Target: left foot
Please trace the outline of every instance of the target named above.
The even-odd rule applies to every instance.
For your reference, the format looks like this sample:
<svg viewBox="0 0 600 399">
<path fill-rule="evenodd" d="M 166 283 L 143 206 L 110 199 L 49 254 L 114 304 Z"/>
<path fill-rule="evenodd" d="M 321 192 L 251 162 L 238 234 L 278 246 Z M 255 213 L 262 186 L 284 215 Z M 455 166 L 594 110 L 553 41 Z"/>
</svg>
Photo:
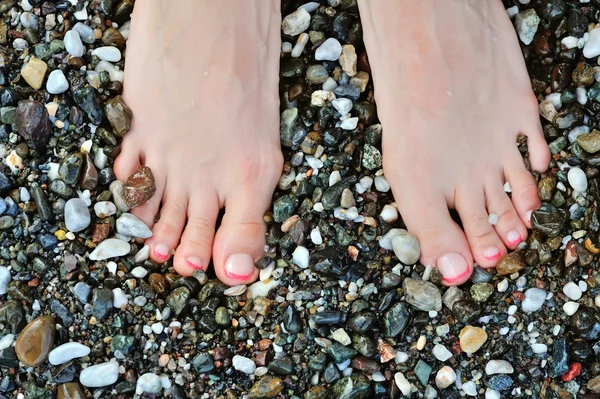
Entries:
<svg viewBox="0 0 600 399">
<path fill-rule="evenodd" d="M 461 1 L 359 0 L 366 46 L 373 74 L 378 111 L 383 128 L 383 157 L 385 174 L 390 183 L 404 222 L 409 230 L 418 237 L 421 245 L 421 264 L 438 266 L 447 285 L 461 284 L 471 276 L 475 260 L 481 267 L 493 267 L 507 251 L 526 239 L 530 215 L 540 204 L 534 178 L 527 169 L 516 144 L 517 135 L 527 135 L 531 168 L 542 172 L 547 169 L 550 155 L 540 124 L 537 104 L 514 29 L 500 0 Z M 457 209 L 464 231 L 451 218 L 448 208 Z M 512 186 L 512 200 L 502 188 L 506 181 Z M 496 214 L 500 218 L 495 226 L 488 221 L 488 214 Z"/>
</svg>

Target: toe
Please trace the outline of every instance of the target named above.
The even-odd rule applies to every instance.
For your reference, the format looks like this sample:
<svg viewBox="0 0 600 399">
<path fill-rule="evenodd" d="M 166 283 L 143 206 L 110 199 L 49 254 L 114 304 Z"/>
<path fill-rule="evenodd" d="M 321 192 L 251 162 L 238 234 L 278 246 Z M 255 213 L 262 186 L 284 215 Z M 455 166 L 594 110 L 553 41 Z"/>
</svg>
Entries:
<svg viewBox="0 0 600 399">
<path fill-rule="evenodd" d="M 190 275 L 197 269 L 205 270 L 210 261 L 216 222 L 219 211 L 219 201 L 214 191 L 203 189 L 190 196 L 187 222 L 179 245 L 174 256 L 173 266 L 178 273 L 185 276 Z"/>
<path fill-rule="evenodd" d="M 168 187 L 162 200 L 162 206 L 159 221 L 152 227 L 153 236 L 145 242 L 150 248 L 150 258 L 157 262 L 163 262 L 170 258 L 173 249 L 178 246 L 186 219 L 187 213 L 187 194 L 186 190 L 182 188 L 176 189 L 173 187 Z"/>
<path fill-rule="evenodd" d="M 226 211 L 221 224 L 217 232 L 213 248 L 213 261 L 217 276 L 220 280 L 229 285 L 243 284 L 254 281 L 259 274 L 253 263 L 264 254 L 265 237 L 266 227 L 263 220 L 264 212 L 268 207 L 272 193 L 256 187 L 255 188 L 243 189 L 227 197 Z"/>
<path fill-rule="evenodd" d="M 127 140 L 129 136 L 126 136 L 123 140 L 121 152 L 115 160 L 113 170 L 117 179 L 122 181 L 126 181 L 128 177 L 138 169 L 140 165 L 140 154 L 132 142 Z"/>
<path fill-rule="evenodd" d="M 417 193 L 416 190 L 395 196 L 403 219 L 409 231 L 418 238 L 421 249 L 421 263 L 425 265 L 435 265 L 443 276 L 443 284 L 448 285 L 458 285 L 464 283 L 471 275 L 473 268 L 473 261 L 465 235 L 458 225 L 453 221 L 449 213 L 447 204 L 442 194 L 434 191 Z M 398 185 L 392 183 L 393 187 Z"/>
<path fill-rule="evenodd" d="M 536 118 L 537 124 L 531 129 L 527 139 L 529 158 L 531 169 L 543 173 L 547 171 L 551 156 L 550 153 L 549 147 L 545 139 L 542 128 L 539 122 L 539 118 Z"/>
<path fill-rule="evenodd" d="M 503 184 L 499 180 L 487 185 L 486 190 L 487 209 L 489 216 L 494 214 L 499 218 L 494 226 L 496 232 L 504 243 L 506 247 L 513 249 L 523 240 L 527 238 L 527 229 L 515 209 L 510 199 L 503 188 Z M 500 251 L 495 257 L 488 259 L 496 262 L 505 251 Z"/>
<path fill-rule="evenodd" d="M 504 173 L 512 189 L 512 202 L 521 219 L 527 227 L 531 227 L 530 220 L 532 211 L 536 209 L 540 206 L 540 198 L 539 200 L 537 185 L 533 176 L 525 167 L 522 159 L 517 150 L 516 153 L 508 163 L 505 168 Z"/>
<path fill-rule="evenodd" d="M 144 203 L 132 209 L 130 212 L 136 216 L 151 228 L 153 228 L 157 214 L 165 193 L 166 180 L 163 174 L 159 171 L 163 170 L 155 165 L 150 164 L 146 165 L 152 170 L 155 182 L 156 190 L 154 196 Z M 127 176 L 123 181 L 127 181 Z"/>
<path fill-rule="evenodd" d="M 489 223 L 488 216 L 485 205 L 485 197 L 482 189 L 471 188 L 461 189 L 457 190 L 456 199 L 456 209 L 460 216 L 463 226 L 473 257 L 478 264 L 483 267 L 491 267 L 495 265 L 499 257 L 504 253 L 505 249 L 503 244 L 493 226 Z"/>
</svg>

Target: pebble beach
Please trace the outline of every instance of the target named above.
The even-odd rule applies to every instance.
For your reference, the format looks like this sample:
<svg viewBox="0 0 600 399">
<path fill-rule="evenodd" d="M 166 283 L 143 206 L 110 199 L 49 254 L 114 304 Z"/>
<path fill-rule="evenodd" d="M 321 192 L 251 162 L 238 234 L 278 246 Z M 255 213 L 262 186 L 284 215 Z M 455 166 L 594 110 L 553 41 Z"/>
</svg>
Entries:
<svg viewBox="0 0 600 399">
<path fill-rule="evenodd" d="M 419 264 L 420 242 L 405 230 L 382 167 L 381 136 L 371 74 L 356 0 L 282 1 L 280 84 L 281 110 L 280 135 L 285 164 L 265 220 L 268 225 L 266 254 L 255 263 L 261 274 L 255 284 L 227 287 L 210 271 L 197 270 L 191 277 L 178 276 L 170 263 L 159 264 L 148 259 L 149 248 L 142 243 L 153 232 L 129 211 L 151 199 L 156 189 L 152 169 L 142 166 L 125 181 L 116 180 L 112 167 L 122 139 L 131 129 L 132 112 L 121 96 L 133 0 L 0 0 L 0 398 L 52 399 L 109 398 L 387 399 L 404 398 L 600 398 L 600 103 L 600 0 L 503 0 L 506 11 L 513 22 L 539 104 L 540 119 L 553 157 L 547 175 L 534 172 L 543 206 L 532 213 L 532 233 L 493 269 L 476 268 L 469 282 L 459 287 L 444 287 L 437 269 Z M 517 144 L 527 160 L 526 138 Z M 488 222 L 498 223 L 498 215 L 491 214 Z"/>
</svg>

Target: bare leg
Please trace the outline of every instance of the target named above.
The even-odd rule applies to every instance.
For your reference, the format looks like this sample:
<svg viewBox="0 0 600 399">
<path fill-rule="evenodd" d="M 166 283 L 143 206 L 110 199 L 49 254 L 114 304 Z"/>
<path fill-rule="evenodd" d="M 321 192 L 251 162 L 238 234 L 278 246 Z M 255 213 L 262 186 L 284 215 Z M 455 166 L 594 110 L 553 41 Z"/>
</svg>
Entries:
<svg viewBox="0 0 600 399">
<path fill-rule="evenodd" d="M 473 260 L 483 267 L 494 267 L 508 248 L 513 249 L 526 238 L 531 212 L 539 206 L 535 181 L 526 168 L 515 143 L 519 134 L 527 135 L 532 169 L 545 171 L 549 161 L 549 152 L 539 121 L 537 102 L 533 93 L 514 29 L 500 0 L 421 0 L 359 0 L 366 45 L 373 73 L 378 111 L 384 130 L 383 137 L 384 170 L 393 190 L 406 226 L 421 240 L 421 263 L 436 265 L 443 275 L 446 284 L 459 284 L 467 280 L 473 270 Z M 449 208 L 457 209 L 465 231 L 450 218 Z M 506 180 L 512 185 L 512 201 L 502 188 Z M 488 213 L 500 216 L 495 226 L 488 223 Z"/>
<path fill-rule="evenodd" d="M 268 207 L 282 168 L 282 157 L 279 145 L 278 76 L 280 45 L 280 21 L 279 0 L 249 0 L 242 6 L 236 0 L 153 0 L 138 2 L 135 8 L 128 45 L 124 95 L 134 114 L 133 129 L 125 138 L 115 168 L 118 179 L 126 179 L 141 163 L 150 167 L 155 175 L 157 191 L 153 198 L 132 212 L 153 228 L 154 236 L 147 241 L 152 259 L 161 262 L 170 258 L 174 249 L 174 267 L 180 274 L 189 275 L 197 268 L 206 268 L 212 258 L 218 277 L 227 284 L 239 284 L 255 280 L 258 274 L 252 261 L 263 254 L 265 228 L 262 215 Z M 226 212 L 219 230 L 215 233 L 216 216 L 223 206 Z M 160 212 L 160 220 L 154 222 Z"/>
</svg>

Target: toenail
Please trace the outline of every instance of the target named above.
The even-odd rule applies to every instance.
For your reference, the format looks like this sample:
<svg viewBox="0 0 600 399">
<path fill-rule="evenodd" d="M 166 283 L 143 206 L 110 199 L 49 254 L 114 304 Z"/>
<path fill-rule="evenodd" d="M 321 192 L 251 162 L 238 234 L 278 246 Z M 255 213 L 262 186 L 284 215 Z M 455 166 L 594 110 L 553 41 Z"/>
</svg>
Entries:
<svg viewBox="0 0 600 399">
<path fill-rule="evenodd" d="M 253 258 L 249 255 L 245 254 L 232 254 L 227 260 L 225 264 L 225 275 L 229 278 L 237 280 L 247 280 L 253 276 L 254 270 L 254 262 Z"/>
<path fill-rule="evenodd" d="M 438 258 L 437 264 L 438 270 L 442 273 L 444 281 L 451 284 L 457 281 L 465 279 L 470 273 L 470 269 L 468 263 L 462 255 L 458 253 L 449 253 Z"/>
<path fill-rule="evenodd" d="M 494 260 L 500 257 L 501 253 L 499 249 L 495 247 L 488 247 L 484 252 L 484 257 L 488 260 Z"/>
<path fill-rule="evenodd" d="M 167 245 L 163 244 L 158 244 L 156 245 L 155 245 L 153 250 L 155 255 L 159 258 L 163 259 L 167 259 L 169 255 L 169 248 Z"/>
<path fill-rule="evenodd" d="M 187 265 L 194 269 L 199 269 L 203 268 L 202 263 L 200 259 L 196 257 L 188 257 L 186 260 Z"/>
<path fill-rule="evenodd" d="M 512 230 L 508 232 L 507 237 L 507 241 L 509 245 L 515 245 L 519 244 L 522 240 L 520 233 L 515 230 Z"/>
<path fill-rule="evenodd" d="M 531 211 L 526 212 L 525 215 L 526 221 L 529 223 L 531 223 L 531 216 L 533 211 L 529 210 Z"/>
</svg>

